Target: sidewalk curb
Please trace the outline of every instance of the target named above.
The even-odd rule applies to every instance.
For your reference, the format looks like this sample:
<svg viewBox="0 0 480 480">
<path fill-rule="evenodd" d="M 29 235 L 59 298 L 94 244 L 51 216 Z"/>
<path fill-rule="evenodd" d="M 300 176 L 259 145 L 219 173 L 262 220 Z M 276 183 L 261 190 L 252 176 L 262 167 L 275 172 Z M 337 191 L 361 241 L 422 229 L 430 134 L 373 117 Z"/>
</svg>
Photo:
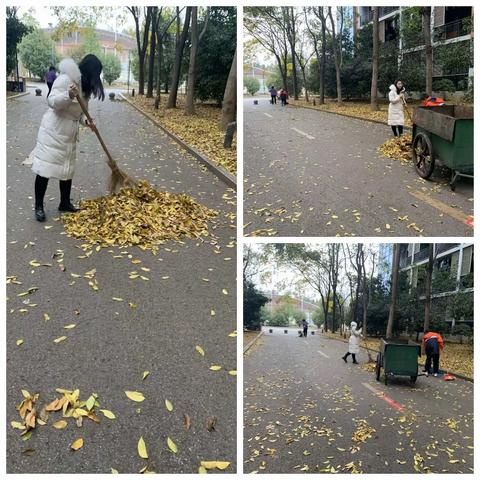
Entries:
<svg viewBox="0 0 480 480">
<path fill-rule="evenodd" d="M 474 383 L 474 379 L 466 376 L 465 375 L 454 372 L 447 372 L 459 378 L 469 382 Z M 374 349 L 369 348 L 361 345 L 359 345 L 362 349 L 376 353 L 379 353 L 379 351 Z M 326 338 L 340 341 L 344 343 L 348 343 L 348 341 L 347 340 L 337 339 L 329 337 L 326 337 Z M 425 365 L 418 363 L 419 366 L 422 367 Z"/>
<path fill-rule="evenodd" d="M 13 99 L 18 98 L 23 96 L 28 95 L 31 93 L 29 92 L 22 92 L 24 93 L 20 93 L 16 95 L 11 96 L 7 96 L 7 101 Z"/>
<path fill-rule="evenodd" d="M 354 119 L 366 121 L 382 125 L 388 126 L 388 123 L 379 120 L 371 119 L 366 118 L 352 115 L 348 115 L 343 113 L 335 112 L 324 109 L 319 109 L 312 106 L 298 105 L 293 104 L 289 103 L 292 107 L 299 108 L 303 108 L 313 110 L 315 111 L 328 113 Z M 404 130 L 412 131 L 412 127 L 408 126 L 404 126 Z"/>
<path fill-rule="evenodd" d="M 264 333 L 262 330 L 256 337 L 245 346 L 243 350 L 243 354 L 245 354 L 255 343 Z"/>
<path fill-rule="evenodd" d="M 120 92 L 119 96 L 129 103 L 134 108 L 141 113 L 187 151 L 222 181 L 235 190 L 237 189 L 236 177 L 222 167 L 216 164 L 197 150 L 186 143 L 175 134 L 168 130 L 150 115 L 135 104 Z"/>
</svg>

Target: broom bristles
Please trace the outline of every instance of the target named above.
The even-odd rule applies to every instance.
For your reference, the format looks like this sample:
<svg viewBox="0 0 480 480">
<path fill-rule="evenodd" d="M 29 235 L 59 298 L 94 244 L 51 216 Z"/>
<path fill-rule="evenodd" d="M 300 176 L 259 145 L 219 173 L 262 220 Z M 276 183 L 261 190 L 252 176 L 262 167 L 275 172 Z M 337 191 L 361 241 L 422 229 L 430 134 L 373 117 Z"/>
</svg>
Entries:
<svg viewBox="0 0 480 480">
<path fill-rule="evenodd" d="M 114 168 L 111 172 L 109 183 L 109 188 L 110 194 L 114 194 L 120 189 L 127 186 L 135 186 L 136 182 L 130 177 L 126 173 L 122 172 L 119 168 Z"/>
</svg>

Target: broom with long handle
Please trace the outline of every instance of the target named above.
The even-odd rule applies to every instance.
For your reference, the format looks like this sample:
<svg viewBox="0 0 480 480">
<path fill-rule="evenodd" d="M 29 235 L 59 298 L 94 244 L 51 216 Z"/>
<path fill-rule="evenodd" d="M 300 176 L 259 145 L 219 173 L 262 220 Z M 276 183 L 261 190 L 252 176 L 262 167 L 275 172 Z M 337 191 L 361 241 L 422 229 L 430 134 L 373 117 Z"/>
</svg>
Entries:
<svg viewBox="0 0 480 480">
<path fill-rule="evenodd" d="M 135 186 L 137 182 L 120 169 L 110 153 L 90 115 L 87 109 L 85 102 L 78 93 L 76 98 L 80 105 L 83 112 L 96 135 L 107 157 L 107 164 L 111 170 L 111 174 L 109 182 L 109 190 L 111 194 L 115 193 L 120 188 L 127 186 Z"/>
</svg>

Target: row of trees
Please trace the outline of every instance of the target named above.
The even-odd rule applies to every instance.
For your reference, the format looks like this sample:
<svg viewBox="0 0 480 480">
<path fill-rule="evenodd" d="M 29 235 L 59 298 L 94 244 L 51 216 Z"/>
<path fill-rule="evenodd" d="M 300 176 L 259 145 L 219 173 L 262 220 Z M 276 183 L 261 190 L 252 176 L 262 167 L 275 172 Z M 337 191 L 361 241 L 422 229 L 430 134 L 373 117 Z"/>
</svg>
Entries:
<svg viewBox="0 0 480 480">
<path fill-rule="evenodd" d="M 268 79 L 268 83 L 287 87 L 297 100 L 303 87 L 307 103 L 310 91 L 318 93 L 318 101 L 323 105 L 326 96 L 336 97 L 338 103 L 353 97 L 370 97 L 372 109 L 378 110 L 378 92 L 387 93 L 389 85 L 400 77 L 411 91 L 424 91 L 431 95 L 433 88 L 433 57 L 437 66 L 447 72 L 465 72 L 473 62 L 473 42 L 469 41 L 458 44 L 439 44 L 433 49 L 431 34 L 431 7 L 414 7 L 401 9 L 402 20 L 395 33 L 404 39 L 404 44 L 410 47 L 422 46 L 422 49 L 409 52 L 400 51 L 398 40 L 379 42 L 379 7 L 373 7 L 373 21 L 358 31 L 352 39 L 353 23 L 351 7 L 313 7 L 246 7 L 244 13 L 244 25 L 251 38 L 245 47 L 247 57 L 253 58 L 258 47 L 270 53 L 275 62 L 278 75 Z M 443 81 L 441 88 L 447 88 L 447 81 Z M 469 85 L 465 80 L 464 90 Z"/>
<path fill-rule="evenodd" d="M 463 278 L 461 288 L 454 294 L 442 296 L 443 292 L 457 290 L 456 280 L 449 271 L 441 271 L 435 268 L 436 261 L 431 244 L 427 264 L 417 269 L 417 281 L 412 285 L 407 272 L 399 270 L 400 244 L 394 244 L 392 274 L 386 279 L 384 272 L 389 269 L 379 261 L 377 249 L 364 244 L 354 244 L 328 244 L 321 246 L 312 246 L 301 244 L 275 244 L 264 247 L 258 251 L 246 250 L 244 258 L 244 280 L 254 286 L 253 280 L 269 281 L 270 270 L 264 266 L 274 264 L 277 270 L 293 272 L 296 283 L 307 286 L 319 296 L 319 307 L 313 316 L 314 323 L 328 331 L 342 331 L 353 321 L 363 325 L 363 335 L 384 335 L 388 338 L 404 332 L 413 335 L 432 329 L 437 331 L 468 335 L 472 329 L 461 320 L 473 318 L 473 293 L 466 288 L 473 285 L 471 275 Z M 457 322 L 453 332 L 445 319 L 447 313 Z M 262 313 L 259 306 L 258 323 L 262 322 Z M 247 322 L 248 311 L 244 316 Z"/>
</svg>

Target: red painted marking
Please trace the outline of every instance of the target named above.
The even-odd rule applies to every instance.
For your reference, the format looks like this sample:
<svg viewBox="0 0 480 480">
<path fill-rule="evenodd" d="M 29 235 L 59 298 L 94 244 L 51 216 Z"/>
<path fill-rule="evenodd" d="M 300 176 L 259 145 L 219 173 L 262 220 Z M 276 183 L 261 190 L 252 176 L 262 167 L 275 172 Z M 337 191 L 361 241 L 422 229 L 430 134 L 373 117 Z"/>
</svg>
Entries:
<svg viewBox="0 0 480 480">
<path fill-rule="evenodd" d="M 473 217 L 469 219 L 465 222 L 466 224 L 467 225 L 473 228 L 474 224 L 474 220 Z"/>
<path fill-rule="evenodd" d="M 381 398 L 385 401 L 392 407 L 396 409 L 396 410 L 403 411 L 404 409 L 403 405 L 400 404 L 384 394 L 383 394 L 379 397 Z"/>
</svg>

